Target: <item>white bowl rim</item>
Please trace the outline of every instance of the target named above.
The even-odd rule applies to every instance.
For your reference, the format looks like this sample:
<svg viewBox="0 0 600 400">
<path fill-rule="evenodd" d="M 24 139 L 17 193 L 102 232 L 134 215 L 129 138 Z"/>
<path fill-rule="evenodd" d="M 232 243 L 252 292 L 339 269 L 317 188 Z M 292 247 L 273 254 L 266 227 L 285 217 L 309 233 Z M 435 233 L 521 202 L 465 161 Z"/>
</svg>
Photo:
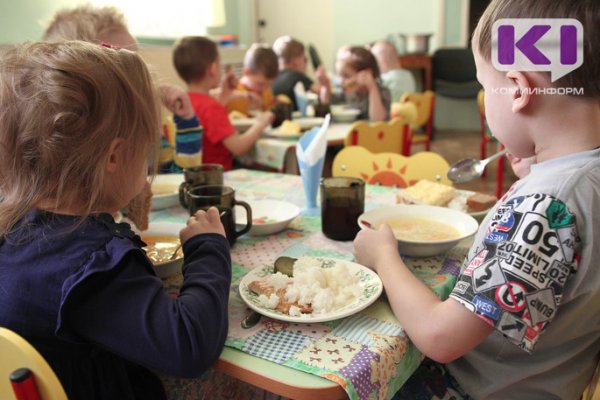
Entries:
<svg viewBox="0 0 600 400">
<path fill-rule="evenodd" d="M 442 214 L 450 214 L 463 220 L 468 229 L 465 234 L 462 228 L 460 237 L 451 239 L 434 241 L 413 240 L 401 239 L 397 239 L 398 241 L 410 244 L 421 245 L 427 244 L 436 245 L 448 244 L 460 241 L 473 236 L 479 228 L 479 224 L 474 217 L 461 211 L 438 206 L 424 205 L 395 204 L 393 205 L 378 207 L 365 212 L 358 217 L 358 223 L 361 229 L 369 229 L 378 223 L 375 221 L 371 222 L 367 216 L 377 211 L 381 212 L 392 209 L 405 209 L 409 206 L 411 211 L 410 215 L 414 217 L 422 217 L 431 219 L 431 212 Z M 372 226 L 370 227 L 363 223 L 363 220 Z M 448 222 L 443 222 L 447 224 Z"/>
</svg>

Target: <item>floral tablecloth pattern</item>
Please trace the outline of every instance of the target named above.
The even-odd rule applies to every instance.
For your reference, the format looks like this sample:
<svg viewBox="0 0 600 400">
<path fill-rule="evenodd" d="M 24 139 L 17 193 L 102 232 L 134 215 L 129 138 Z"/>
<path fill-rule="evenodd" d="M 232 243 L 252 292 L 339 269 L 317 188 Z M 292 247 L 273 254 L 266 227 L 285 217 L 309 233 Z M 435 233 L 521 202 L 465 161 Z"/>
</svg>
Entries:
<svg viewBox="0 0 600 400">
<path fill-rule="evenodd" d="M 267 237 L 240 237 L 232 249 L 233 279 L 230 296 L 229 317 L 230 328 L 226 345 L 267 360 L 329 379 L 341 385 L 351 399 L 388 399 L 395 393 L 418 366 L 423 357 L 407 338 L 402 327 L 395 318 L 384 296 L 363 311 L 339 320 L 321 323 L 288 323 L 264 317 L 251 329 L 241 329 L 240 321 L 250 312 L 238 293 L 239 280 L 251 269 L 269 265 L 280 255 L 325 257 L 352 260 L 352 242 L 338 242 L 327 239 L 321 232 L 320 216 L 300 216 L 293 221 L 287 230 Z M 246 170 L 236 170 L 226 173 L 226 184 L 236 188 L 236 197 L 246 199 L 269 198 L 285 200 L 302 206 L 304 199 L 300 177 Z M 464 247 L 456 247 L 444 255 L 427 258 L 405 258 L 406 265 L 440 297 L 445 298 L 449 295 L 468 249 Z M 386 187 L 367 186 L 366 209 L 394 202 L 394 190 Z M 169 209 L 152 213 L 151 221 L 183 221 L 186 215 L 183 209 Z M 166 289 L 176 295 L 182 279 L 180 274 L 165 280 Z"/>
</svg>

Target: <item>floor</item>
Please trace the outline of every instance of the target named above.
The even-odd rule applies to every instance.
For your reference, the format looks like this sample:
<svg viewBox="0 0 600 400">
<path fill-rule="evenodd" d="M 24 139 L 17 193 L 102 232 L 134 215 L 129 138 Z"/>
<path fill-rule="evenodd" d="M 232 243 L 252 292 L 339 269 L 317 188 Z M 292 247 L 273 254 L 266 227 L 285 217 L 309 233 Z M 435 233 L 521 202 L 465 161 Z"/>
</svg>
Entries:
<svg viewBox="0 0 600 400">
<path fill-rule="evenodd" d="M 479 131 L 437 131 L 433 140 L 431 151 L 441 154 L 451 165 L 463 158 L 480 158 L 480 135 Z M 463 184 L 455 184 L 455 187 L 459 189 L 472 190 L 494 195 L 497 187 L 496 179 L 497 161 L 488 164 L 486 176 Z M 517 180 L 507 160 L 504 160 L 504 166 L 502 188 L 502 193 L 506 192 L 512 183 Z M 494 154 L 497 150 L 496 145 L 488 143 L 486 157 Z M 422 150 L 424 146 L 418 146 L 414 148 L 413 152 Z"/>
</svg>

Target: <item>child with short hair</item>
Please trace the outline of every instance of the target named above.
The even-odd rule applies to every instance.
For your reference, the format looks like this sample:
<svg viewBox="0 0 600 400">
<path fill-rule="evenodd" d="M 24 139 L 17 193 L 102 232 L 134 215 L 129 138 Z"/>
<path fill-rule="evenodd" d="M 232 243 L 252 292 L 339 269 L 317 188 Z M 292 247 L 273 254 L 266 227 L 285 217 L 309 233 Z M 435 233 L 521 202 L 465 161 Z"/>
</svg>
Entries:
<svg viewBox="0 0 600 400">
<path fill-rule="evenodd" d="M 364 47 L 354 46 L 345 46 L 337 54 L 336 66 L 337 72 L 341 80 L 341 85 L 344 93 L 345 101 L 349 107 L 360 110 L 359 119 L 367 119 L 373 121 L 381 121 L 389 119 L 391 99 L 389 90 L 383 86 L 380 80 L 380 71 L 376 60 L 372 53 Z"/>
<path fill-rule="evenodd" d="M 243 64 L 242 76 L 239 80 L 235 93 L 226 104 L 227 112 L 237 111 L 246 115 L 250 115 L 250 110 L 269 111 L 276 103 L 271 87 L 273 80 L 278 76 L 278 64 L 277 57 L 273 50 L 264 44 L 255 43 L 246 51 Z"/>
<path fill-rule="evenodd" d="M 48 362 L 71 399 L 165 399 L 165 394 L 160 381 L 152 370 L 185 377 L 199 376 L 219 357 L 229 328 L 227 312 L 231 277 L 229 245 L 217 210 L 200 211 L 190 218 L 180 234 L 184 254 L 182 287 L 177 299 L 167 294 L 143 248 L 144 244 L 127 223 L 117 223 L 112 216 L 140 192 L 147 181 L 148 160 L 157 151 L 161 118 L 159 100 L 144 61 L 132 51 L 114 49 L 80 41 L 26 44 L 3 50 L 0 62 L 0 230 L 0 325 L 15 331 L 32 343 Z"/>
<path fill-rule="evenodd" d="M 188 92 L 193 108 L 203 124 L 204 132 L 202 139 L 202 163 L 215 163 L 222 164 L 225 170 L 231 170 L 233 163 L 233 155 L 240 156 L 250 151 L 266 127 L 270 125 L 275 117 L 271 111 L 264 112 L 258 115 L 254 124 L 245 132 L 240 135 L 236 132 L 229 119 L 227 109 L 210 95 L 210 90 L 218 87 L 221 80 L 221 70 L 220 59 L 217 46 L 213 41 L 207 38 L 198 36 L 188 36 L 180 39 L 175 46 L 173 56 L 174 65 L 181 79 L 185 81 L 188 87 Z"/>
<path fill-rule="evenodd" d="M 383 40 L 374 43 L 370 49 L 377 61 L 381 74 L 381 79 L 384 86 L 390 91 L 392 102 L 399 102 L 402 95 L 407 92 L 416 92 L 416 82 L 411 72 L 401 67 L 397 50 L 394 44 Z"/>
<path fill-rule="evenodd" d="M 597 264 L 600 259 L 600 221 L 600 82 L 597 78 L 600 67 L 599 55 L 592 44 L 600 42 L 600 4 L 595 0 L 565 0 L 558 2 L 539 0 L 493 0 L 481 18 L 472 38 L 478 79 L 485 89 L 486 116 L 492 133 L 515 157 L 536 157 L 529 174 L 515 183 L 483 220 L 449 299 L 441 301 L 408 270 L 399 255 L 397 241 L 387 224 L 376 230 L 362 230 L 354 241 L 356 260 L 375 269 L 382 279 L 392 309 L 412 341 L 429 360 L 422 365 L 397 395 L 398 399 L 431 398 L 443 398 L 453 391 L 456 398 L 533 399 L 579 399 L 597 364 L 600 345 L 600 271 Z M 552 83 L 549 72 L 513 71 L 497 71 L 492 64 L 492 25 L 504 18 L 574 18 L 583 24 L 583 65 Z M 568 95 L 552 93 L 558 87 L 583 89 L 583 94 Z"/>
<path fill-rule="evenodd" d="M 307 65 L 307 58 L 305 52 L 305 47 L 303 43 L 289 36 L 283 36 L 276 39 L 273 45 L 273 50 L 277 54 L 279 62 L 279 72 L 272 85 L 273 92 L 276 96 L 281 94 L 287 96 L 292 102 L 295 111 L 298 109 L 295 97 L 294 88 L 298 81 L 302 83 L 306 91 L 311 91 L 319 95 L 320 102 L 323 104 L 329 104 L 331 100 L 331 83 L 323 66 L 319 66 L 315 72 L 317 82 L 315 82 L 306 75 Z"/>
</svg>

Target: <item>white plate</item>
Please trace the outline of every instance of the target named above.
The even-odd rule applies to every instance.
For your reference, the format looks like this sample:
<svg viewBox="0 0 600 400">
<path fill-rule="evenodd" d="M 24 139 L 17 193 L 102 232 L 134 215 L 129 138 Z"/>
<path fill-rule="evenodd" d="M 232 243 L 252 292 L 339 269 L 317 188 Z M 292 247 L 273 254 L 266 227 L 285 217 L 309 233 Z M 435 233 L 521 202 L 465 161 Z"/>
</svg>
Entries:
<svg viewBox="0 0 600 400">
<path fill-rule="evenodd" d="M 256 122 L 256 118 L 235 118 L 231 119 L 230 117 L 230 121 L 233 126 L 237 130 L 244 130 L 249 128 Z"/>
<path fill-rule="evenodd" d="M 151 183 L 153 194 L 151 202 L 151 209 L 155 210 L 167 208 L 175 206 L 179 204 L 178 190 L 180 184 L 184 181 L 183 174 L 160 174 L 155 176 Z"/>
<path fill-rule="evenodd" d="M 452 239 L 444 240 L 414 240 L 398 239 L 399 250 L 401 254 L 416 257 L 427 257 L 442 254 L 454 247 L 461 241 L 474 235 L 478 231 L 479 223 L 474 218 L 466 213 L 444 207 L 425 205 L 417 205 L 398 204 L 394 205 L 379 207 L 366 212 L 360 215 L 358 219 L 358 223 L 361 229 L 372 229 L 377 227 L 381 224 L 392 219 L 413 218 L 419 218 L 432 220 L 452 226 L 459 232 L 460 236 Z"/>
<path fill-rule="evenodd" d="M 360 277 L 360 284 L 363 289 L 361 296 L 354 302 L 343 307 L 328 313 L 316 314 L 305 314 L 302 316 L 292 316 L 270 309 L 265 308 L 260 305 L 258 301 L 258 296 L 248 288 L 248 284 L 254 280 L 258 280 L 271 273 L 274 268 L 271 266 L 260 267 L 252 270 L 245 275 L 240 282 L 239 287 L 240 294 L 244 302 L 252 309 L 263 315 L 274 319 L 291 322 L 304 323 L 312 323 L 329 321 L 338 319 L 352 315 L 366 308 L 370 305 L 379 297 L 383 290 L 383 286 L 382 282 L 376 273 L 368 268 L 359 264 L 348 261 L 325 258 L 318 258 L 322 263 L 322 268 L 329 268 L 334 266 L 338 262 L 345 263 L 350 273 Z"/>
<path fill-rule="evenodd" d="M 180 223 L 158 222 L 151 222 L 147 230 L 140 232 L 139 234 L 142 239 L 146 236 L 174 236 L 179 237 L 179 232 L 187 225 Z M 165 278 L 173 275 L 180 271 L 183 263 L 183 252 L 179 250 L 181 256 L 173 260 L 155 264 L 154 266 L 156 274 L 161 278 Z"/>
<path fill-rule="evenodd" d="M 451 202 L 458 202 L 466 208 L 466 202 L 467 198 L 476 193 L 474 191 L 464 190 L 458 190 L 457 188 L 454 198 Z M 468 212 L 468 214 L 480 221 L 481 221 L 493 206 L 482 211 Z"/>
<path fill-rule="evenodd" d="M 297 122 L 300 126 L 302 130 L 306 130 L 317 126 L 321 126 L 324 122 L 324 118 L 322 117 L 299 117 L 301 118 L 297 118 L 293 119 L 293 122 Z"/>
<path fill-rule="evenodd" d="M 283 131 L 282 131 L 278 128 L 272 128 L 270 129 L 266 129 L 263 134 L 264 136 L 277 138 L 290 139 L 296 139 L 302 136 L 303 132 L 291 133 Z"/>
<path fill-rule="evenodd" d="M 466 213 L 480 221 L 482 220 L 492 207 L 481 211 L 471 212 L 467 212 L 466 199 L 475 193 L 474 191 L 457 189 L 456 188 L 454 197 L 446 207 L 452 209 Z M 424 203 L 418 202 L 414 202 L 414 204 L 419 205 L 424 205 Z M 400 193 L 401 191 L 404 189 L 400 189 Z"/>
<path fill-rule="evenodd" d="M 299 207 L 292 203 L 282 201 L 265 199 L 263 200 L 246 200 L 251 207 L 253 220 L 253 224 L 249 233 L 256 236 L 273 234 L 283 230 L 288 226 L 291 221 L 299 215 L 300 211 Z M 246 225 L 246 215 L 245 210 L 236 209 L 236 224 L 241 225 Z"/>
</svg>

